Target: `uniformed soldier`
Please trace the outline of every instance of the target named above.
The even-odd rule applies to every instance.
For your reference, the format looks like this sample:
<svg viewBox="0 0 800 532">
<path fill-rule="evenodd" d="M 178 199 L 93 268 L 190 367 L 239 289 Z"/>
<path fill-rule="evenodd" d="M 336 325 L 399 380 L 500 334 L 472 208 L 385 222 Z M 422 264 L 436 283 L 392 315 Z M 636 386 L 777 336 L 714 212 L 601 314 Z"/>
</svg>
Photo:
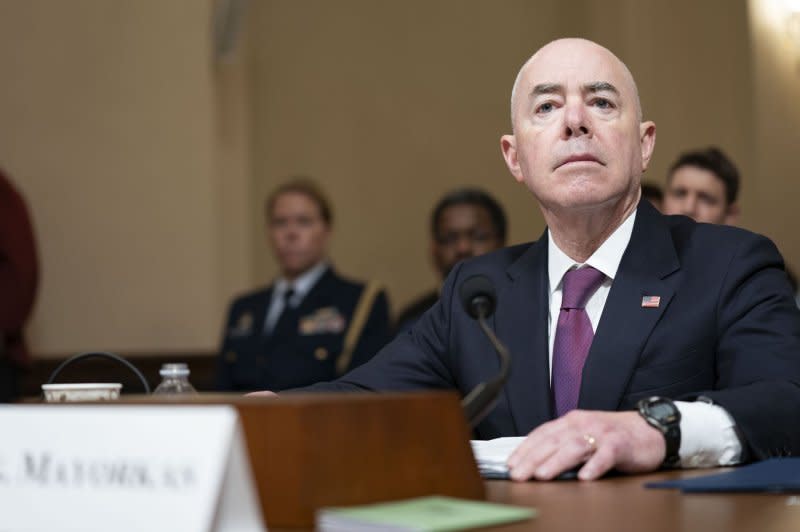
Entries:
<svg viewBox="0 0 800 532">
<path fill-rule="evenodd" d="M 309 180 L 297 179 L 279 186 L 266 200 L 267 228 L 270 242 L 281 271 L 280 275 L 269 287 L 238 297 L 230 306 L 217 363 L 217 388 L 222 391 L 242 391 L 262 389 L 281 390 L 333 379 L 372 357 L 389 340 L 390 330 L 387 296 L 375 283 L 359 283 L 340 278 L 326 258 L 332 230 L 332 214 L 328 201 L 318 187 Z"/>
</svg>

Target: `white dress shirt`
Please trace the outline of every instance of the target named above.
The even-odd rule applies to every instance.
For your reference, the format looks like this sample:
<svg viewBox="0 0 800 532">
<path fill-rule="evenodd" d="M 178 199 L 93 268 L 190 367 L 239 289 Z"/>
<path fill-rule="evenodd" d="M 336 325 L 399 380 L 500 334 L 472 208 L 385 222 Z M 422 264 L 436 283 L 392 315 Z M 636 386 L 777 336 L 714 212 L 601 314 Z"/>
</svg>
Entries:
<svg viewBox="0 0 800 532">
<path fill-rule="evenodd" d="M 624 252 L 630 240 L 636 215 L 635 210 L 583 264 L 577 263 L 565 254 L 555 243 L 548 230 L 549 316 L 549 356 L 552 380 L 552 362 L 555 333 L 562 300 L 562 281 L 565 273 L 574 268 L 590 266 L 605 274 L 606 278 L 601 285 L 589 299 L 585 308 L 593 330 L 596 330 Z M 720 406 L 701 402 L 690 402 L 676 401 L 675 403 L 681 414 L 681 442 L 679 451 L 681 467 L 707 467 L 739 463 L 741 454 L 741 443 L 735 431 L 734 423 L 727 411 Z"/>
<path fill-rule="evenodd" d="M 313 287 L 323 275 L 329 267 L 328 263 L 323 261 L 302 274 L 291 283 L 282 277 L 277 279 L 274 284 L 264 325 L 264 332 L 271 333 L 284 310 L 285 303 L 284 298 L 287 291 L 291 288 L 293 293 L 288 303 L 290 307 L 294 308 L 298 306 Z"/>
</svg>

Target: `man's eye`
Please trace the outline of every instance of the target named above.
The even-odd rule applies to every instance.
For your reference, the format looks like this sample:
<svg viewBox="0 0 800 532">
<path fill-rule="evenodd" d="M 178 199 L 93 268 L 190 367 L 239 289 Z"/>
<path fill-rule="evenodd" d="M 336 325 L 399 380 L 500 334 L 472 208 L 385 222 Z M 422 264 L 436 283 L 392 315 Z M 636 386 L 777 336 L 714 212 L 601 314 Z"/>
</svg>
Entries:
<svg viewBox="0 0 800 532">
<path fill-rule="evenodd" d="M 677 198 L 683 198 L 687 196 L 687 191 L 683 189 L 671 189 L 673 190 L 668 190 L 667 194 L 672 197 Z"/>
<path fill-rule="evenodd" d="M 446 234 L 437 236 L 437 243 L 442 246 L 448 246 L 452 245 L 458 241 L 459 235 L 451 233 Z"/>
<path fill-rule="evenodd" d="M 714 197 L 708 195 L 702 194 L 700 194 L 698 198 L 700 202 L 706 205 L 711 206 L 716 206 L 718 202 Z"/>
<path fill-rule="evenodd" d="M 614 107 L 612 103 L 608 100 L 604 98 L 597 98 L 593 101 L 593 105 L 601 109 L 610 109 Z"/>
<path fill-rule="evenodd" d="M 548 102 L 545 102 L 538 106 L 536 110 L 537 113 L 547 113 L 551 112 L 554 108 L 553 104 Z"/>
<path fill-rule="evenodd" d="M 306 227 L 313 225 L 314 221 L 314 219 L 310 217 L 305 216 L 301 216 L 296 219 L 299 226 Z"/>
</svg>

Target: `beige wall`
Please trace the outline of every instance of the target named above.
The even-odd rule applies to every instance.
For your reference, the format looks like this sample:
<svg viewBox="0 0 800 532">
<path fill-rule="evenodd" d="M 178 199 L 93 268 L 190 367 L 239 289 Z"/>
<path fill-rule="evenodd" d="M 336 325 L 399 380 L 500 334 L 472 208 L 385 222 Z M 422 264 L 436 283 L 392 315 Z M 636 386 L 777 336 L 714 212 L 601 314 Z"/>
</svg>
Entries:
<svg viewBox="0 0 800 532">
<path fill-rule="evenodd" d="M 38 353 L 60 353 L 89 348 L 141 351 L 214 349 L 226 300 L 234 293 L 269 280 L 276 267 L 264 244 L 262 199 L 276 183 L 295 173 L 313 174 L 329 191 L 336 206 L 336 234 L 332 254 L 340 270 L 356 278 L 379 278 L 388 284 L 395 309 L 437 282 L 426 257 L 429 208 L 444 191 L 466 183 L 490 189 L 509 210 L 512 243 L 536 238 L 544 226 L 528 192 L 513 181 L 500 158 L 498 137 L 508 130 L 508 96 L 517 69 L 534 49 L 559 35 L 587 36 L 607 45 L 629 64 L 639 84 L 646 115 L 658 123 L 658 146 L 648 179 L 661 182 L 671 160 L 680 150 L 714 143 L 731 153 L 744 172 L 743 224 L 774 237 L 793 263 L 800 264 L 800 248 L 792 238 L 794 177 L 798 167 L 798 71 L 759 7 L 769 1 L 691 0 L 501 0 L 380 1 L 368 0 L 251 0 L 245 42 L 229 62 L 215 60 L 210 35 L 213 0 L 74 0 L 8 0 L 0 3 L 0 66 L 4 79 L 0 96 L 0 161 L 27 195 L 32 207 L 44 266 L 42 288 L 30 334 Z"/>
<path fill-rule="evenodd" d="M 238 184 L 228 189 L 227 176 L 217 172 L 218 155 L 225 155 L 225 137 L 215 129 L 215 96 L 209 30 L 209 2 L 148 0 L 135 2 L 84 0 L 67 2 L 17 0 L 0 2 L 0 67 L 3 77 L 0 107 L 0 161 L 27 195 L 32 208 L 43 266 L 41 291 L 29 336 L 36 352 L 61 353 L 91 348 L 134 351 L 207 348 L 216 342 L 224 297 L 222 287 L 231 284 L 229 260 L 240 264 L 244 247 L 222 241 L 224 222 L 240 234 L 248 225 L 242 220 L 221 218 L 240 195 Z M 221 260 L 223 250 L 232 259 Z"/>
<path fill-rule="evenodd" d="M 753 44 L 752 51 L 755 89 L 752 108 L 755 117 L 754 154 L 754 166 L 748 186 L 752 188 L 751 216 L 747 219 L 754 230 L 770 235 L 776 242 L 796 274 L 800 269 L 800 240 L 798 236 L 798 215 L 797 200 L 800 196 L 800 106 L 800 34 L 793 40 L 786 30 L 786 2 L 779 0 L 749 0 L 749 10 L 752 22 L 751 31 Z"/>
</svg>

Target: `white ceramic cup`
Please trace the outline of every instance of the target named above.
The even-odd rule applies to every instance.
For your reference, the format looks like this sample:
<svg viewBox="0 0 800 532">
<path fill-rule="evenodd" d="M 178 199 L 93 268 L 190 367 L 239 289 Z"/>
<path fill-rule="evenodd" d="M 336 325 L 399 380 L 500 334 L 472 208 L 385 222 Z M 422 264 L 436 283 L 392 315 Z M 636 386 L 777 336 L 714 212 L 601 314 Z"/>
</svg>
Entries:
<svg viewBox="0 0 800 532">
<path fill-rule="evenodd" d="M 69 383 L 65 384 L 43 384 L 42 387 L 46 402 L 51 403 L 85 401 L 110 401 L 118 399 L 123 384 L 118 383 Z"/>
</svg>

